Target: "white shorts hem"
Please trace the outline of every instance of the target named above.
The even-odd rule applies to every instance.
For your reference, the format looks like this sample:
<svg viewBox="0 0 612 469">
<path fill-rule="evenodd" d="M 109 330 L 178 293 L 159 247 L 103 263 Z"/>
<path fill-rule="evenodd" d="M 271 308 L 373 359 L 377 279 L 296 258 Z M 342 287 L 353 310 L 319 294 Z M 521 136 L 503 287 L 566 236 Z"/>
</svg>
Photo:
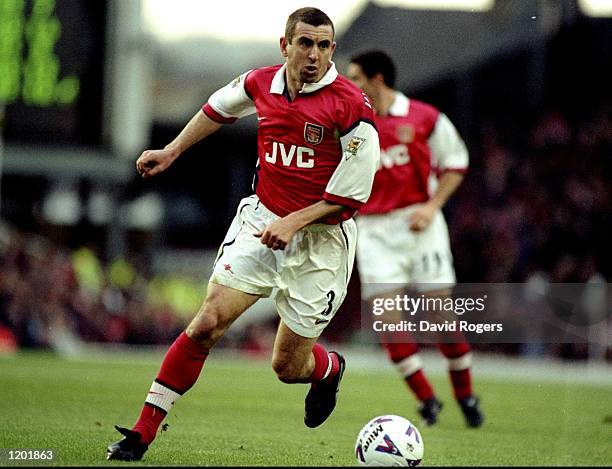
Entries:
<svg viewBox="0 0 612 469">
<path fill-rule="evenodd" d="M 298 335 L 305 338 L 318 338 L 329 323 L 327 322 L 314 327 L 308 327 L 291 320 L 285 317 L 279 312 L 279 316 L 281 317 L 281 321 L 293 332 Z"/>
<path fill-rule="evenodd" d="M 240 280 L 234 278 L 230 278 L 216 274 L 210 278 L 209 282 L 232 288 L 239 291 L 249 294 L 258 295 L 265 298 L 270 296 L 273 289 L 269 287 L 259 287 Z"/>
</svg>

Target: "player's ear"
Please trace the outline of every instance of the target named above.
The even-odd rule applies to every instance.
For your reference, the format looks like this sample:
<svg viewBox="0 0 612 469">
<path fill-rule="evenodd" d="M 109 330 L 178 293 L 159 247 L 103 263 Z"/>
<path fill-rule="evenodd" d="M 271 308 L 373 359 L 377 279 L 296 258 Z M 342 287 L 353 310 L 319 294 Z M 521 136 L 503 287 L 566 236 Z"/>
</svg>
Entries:
<svg viewBox="0 0 612 469">
<path fill-rule="evenodd" d="M 286 58 L 288 55 L 287 48 L 288 42 L 285 36 L 284 36 L 280 38 L 280 47 L 281 55 Z"/>
<path fill-rule="evenodd" d="M 385 82 L 384 77 L 382 73 L 379 72 L 375 74 L 372 79 L 378 84 L 384 84 Z"/>
</svg>

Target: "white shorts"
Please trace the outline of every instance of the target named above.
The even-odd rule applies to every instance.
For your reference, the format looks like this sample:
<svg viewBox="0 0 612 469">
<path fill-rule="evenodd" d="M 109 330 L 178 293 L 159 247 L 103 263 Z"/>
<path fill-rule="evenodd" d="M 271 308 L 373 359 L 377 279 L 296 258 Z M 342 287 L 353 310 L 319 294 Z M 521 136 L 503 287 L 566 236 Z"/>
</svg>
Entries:
<svg viewBox="0 0 612 469">
<path fill-rule="evenodd" d="M 333 317 L 346 296 L 347 288 L 354 262 L 356 239 L 356 226 L 352 219 L 336 225 L 312 224 L 298 231 L 284 250 L 273 250 L 262 244 L 254 234 L 260 232 L 271 222 L 279 217 L 270 211 L 254 195 L 241 200 L 234 219 L 219 250 L 210 281 L 248 293 L 268 297 L 276 287 L 275 303 L 281 319 L 292 331 L 301 336 L 311 338 L 318 337 Z"/>
<path fill-rule="evenodd" d="M 447 226 L 441 210 L 436 213 L 429 227 L 419 233 L 409 230 L 409 215 L 415 209 L 411 206 L 378 215 L 360 215 L 357 219 L 358 234 L 357 257 L 362 287 L 362 297 L 366 298 L 388 291 L 392 291 L 409 285 L 421 292 L 430 291 L 455 286 L 456 280 Z"/>
</svg>

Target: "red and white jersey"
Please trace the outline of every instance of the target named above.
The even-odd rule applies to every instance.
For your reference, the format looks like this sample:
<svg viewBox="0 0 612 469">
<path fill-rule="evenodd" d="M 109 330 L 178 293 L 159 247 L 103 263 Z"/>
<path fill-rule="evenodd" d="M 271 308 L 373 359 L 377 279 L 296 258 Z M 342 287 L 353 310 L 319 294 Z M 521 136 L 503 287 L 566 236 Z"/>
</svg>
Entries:
<svg viewBox="0 0 612 469">
<path fill-rule="evenodd" d="M 380 166 L 375 177 L 372 193 L 367 203 L 360 210 L 360 214 L 379 214 L 414 204 L 427 201 L 437 188 L 438 176 L 445 171 L 466 171 L 469 163 L 467 148 L 454 126 L 445 114 L 440 112 L 432 106 L 416 100 L 410 99 L 400 92 L 396 92 L 396 96 L 387 116 L 375 116 L 375 122 L 378 130 L 381 148 Z"/>
<path fill-rule="evenodd" d="M 380 155 L 379 140 L 375 127 L 372 107 L 361 90 L 339 74 L 333 64 L 319 82 L 304 85 L 292 102 L 289 97 L 286 84 L 286 65 L 277 65 L 247 72 L 213 94 L 202 108 L 208 117 L 220 123 L 229 123 L 256 112 L 258 117 L 258 161 L 253 188 L 261 201 L 270 211 L 281 217 L 323 200 L 349 207 L 344 211 L 323 221 L 334 224 L 350 218 L 369 198 Z"/>
</svg>

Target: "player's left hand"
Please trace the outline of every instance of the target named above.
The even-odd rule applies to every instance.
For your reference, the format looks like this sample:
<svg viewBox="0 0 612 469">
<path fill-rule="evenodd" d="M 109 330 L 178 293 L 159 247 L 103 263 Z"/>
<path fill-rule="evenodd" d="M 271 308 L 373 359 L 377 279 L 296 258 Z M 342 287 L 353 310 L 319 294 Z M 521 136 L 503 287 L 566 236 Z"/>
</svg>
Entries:
<svg viewBox="0 0 612 469">
<path fill-rule="evenodd" d="M 273 250 L 284 250 L 291 240 L 299 228 L 292 221 L 286 217 L 284 217 L 272 222 L 260 232 L 255 234 L 254 236 L 259 237 L 262 244 L 264 244 Z"/>
<path fill-rule="evenodd" d="M 423 203 L 421 204 L 415 204 L 414 209 L 411 214 L 409 218 L 409 226 L 410 230 L 417 232 L 422 231 L 430 225 L 437 210 L 436 206 L 430 203 Z"/>
</svg>

